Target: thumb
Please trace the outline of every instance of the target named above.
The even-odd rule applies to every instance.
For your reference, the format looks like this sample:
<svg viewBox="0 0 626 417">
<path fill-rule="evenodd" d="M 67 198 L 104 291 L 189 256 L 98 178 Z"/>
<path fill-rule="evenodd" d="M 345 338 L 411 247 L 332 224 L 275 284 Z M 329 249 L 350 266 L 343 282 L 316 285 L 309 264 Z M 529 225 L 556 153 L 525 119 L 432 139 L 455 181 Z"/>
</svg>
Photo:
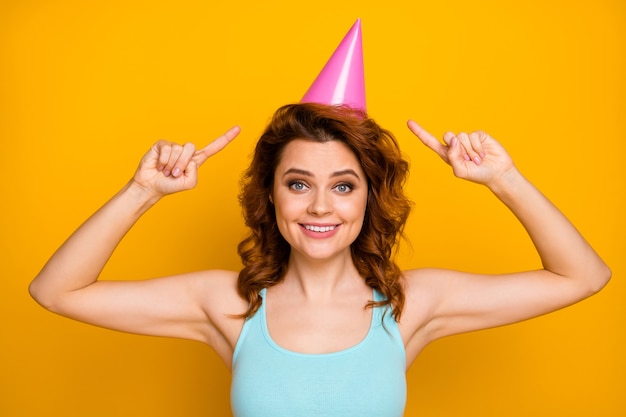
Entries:
<svg viewBox="0 0 626 417">
<path fill-rule="evenodd" d="M 211 142 L 205 147 L 195 152 L 193 159 L 198 166 L 202 165 L 208 158 L 220 151 L 224 148 L 240 133 L 241 129 L 239 126 L 233 126 L 226 132 L 222 135 Z"/>
</svg>

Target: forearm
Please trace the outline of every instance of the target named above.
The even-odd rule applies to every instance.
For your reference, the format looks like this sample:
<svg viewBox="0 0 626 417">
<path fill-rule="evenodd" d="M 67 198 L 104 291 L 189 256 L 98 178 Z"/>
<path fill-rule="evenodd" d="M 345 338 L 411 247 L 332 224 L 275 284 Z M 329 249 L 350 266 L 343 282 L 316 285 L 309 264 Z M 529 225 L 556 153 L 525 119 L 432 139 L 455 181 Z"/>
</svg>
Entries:
<svg viewBox="0 0 626 417">
<path fill-rule="evenodd" d="M 32 296 L 41 304 L 48 308 L 53 309 L 55 304 L 61 301 L 64 294 L 87 286 L 97 281 L 99 275 L 118 244 L 133 225 L 159 198 L 139 187 L 131 181 L 110 200 L 75 231 L 52 256 L 31 284 L 29 289 Z"/>
<path fill-rule="evenodd" d="M 603 287 L 610 277 L 610 271 L 608 267 L 569 220 L 532 184 L 514 167 L 505 174 L 488 186 L 492 191 L 512 212 L 519 220 L 525 228 L 534 244 L 541 259 L 544 269 L 567 278 L 579 280 L 582 285 L 588 286 L 590 291 L 596 291 Z"/>
</svg>

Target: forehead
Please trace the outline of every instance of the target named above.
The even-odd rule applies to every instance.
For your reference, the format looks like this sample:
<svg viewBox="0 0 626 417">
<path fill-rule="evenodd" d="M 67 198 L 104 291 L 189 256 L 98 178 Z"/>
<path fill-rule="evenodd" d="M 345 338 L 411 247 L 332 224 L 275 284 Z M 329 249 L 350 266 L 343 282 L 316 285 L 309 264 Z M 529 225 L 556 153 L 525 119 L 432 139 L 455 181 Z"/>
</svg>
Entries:
<svg viewBox="0 0 626 417">
<path fill-rule="evenodd" d="M 347 169 L 349 168 L 361 175 L 363 172 L 359 161 L 353 151 L 343 142 L 336 140 L 321 142 L 303 139 L 294 139 L 287 144 L 283 150 L 278 164 L 276 168 L 277 173 L 294 168 L 305 169 L 313 173 L 318 173 L 321 175 Z"/>
</svg>

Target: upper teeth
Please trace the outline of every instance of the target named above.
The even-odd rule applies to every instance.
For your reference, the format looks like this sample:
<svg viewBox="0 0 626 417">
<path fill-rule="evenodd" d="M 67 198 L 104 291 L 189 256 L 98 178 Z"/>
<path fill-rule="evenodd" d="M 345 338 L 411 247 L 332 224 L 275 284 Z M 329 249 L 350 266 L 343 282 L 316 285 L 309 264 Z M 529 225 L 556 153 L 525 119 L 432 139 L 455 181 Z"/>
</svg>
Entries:
<svg viewBox="0 0 626 417">
<path fill-rule="evenodd" d="M 308 230 L 318 232 L 327 232 L 333 230 L 334 230 L 335 226 L 320 226 L 308 225 L 303 226 Z"/>
</svg>

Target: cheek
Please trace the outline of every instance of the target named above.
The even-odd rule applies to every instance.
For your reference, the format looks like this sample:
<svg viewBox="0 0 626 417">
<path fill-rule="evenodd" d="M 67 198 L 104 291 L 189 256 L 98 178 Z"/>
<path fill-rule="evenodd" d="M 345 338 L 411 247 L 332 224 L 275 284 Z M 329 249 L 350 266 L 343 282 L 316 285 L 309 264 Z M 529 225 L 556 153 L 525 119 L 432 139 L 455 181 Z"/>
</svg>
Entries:
<svg viewBox="0 0 626 417">
<path fill-rule="evenodd" d="M 288 236 L 287 224 L 285 220 L 285 214 L 281 207 L 275 204 L 274 207 L 276 221 L 276 225 L 281 236 L 288 241 L 289 241 Z"/>
<path fill-rule="evenodd" d="M 335 205 L 335 211 L 343 217 L 347 219 L 355 220 L 364 219 L 367 206 L 367 198 L 359 198 L 357 199 L 352 199 L 348 201 L 344 200 L 339 201 Z"/>
<path fill-rule="evenodd" d="M 306 205 L 303 201 L 285 196 L 279 192 L 274 195 L 274 211 L 278 228 L 281 234 L 286 240 L 290 232 L 290 228 L 297 226 L 296 222 L 302 217 L 302 213 L 306 211 Z"/>
<path fill-rule="evenodd" d="M 281 217 L 287 217 L 295 215 L 298 211 L 302 210 L 302 207 L 305 206 L 302 199 L 293 198 L 293 196 L 290 196 L 285 193 L 278 192 L 274 194 L 274 207 L 277 215 L 277 217 L 280 213 Z"/>
</svg>

